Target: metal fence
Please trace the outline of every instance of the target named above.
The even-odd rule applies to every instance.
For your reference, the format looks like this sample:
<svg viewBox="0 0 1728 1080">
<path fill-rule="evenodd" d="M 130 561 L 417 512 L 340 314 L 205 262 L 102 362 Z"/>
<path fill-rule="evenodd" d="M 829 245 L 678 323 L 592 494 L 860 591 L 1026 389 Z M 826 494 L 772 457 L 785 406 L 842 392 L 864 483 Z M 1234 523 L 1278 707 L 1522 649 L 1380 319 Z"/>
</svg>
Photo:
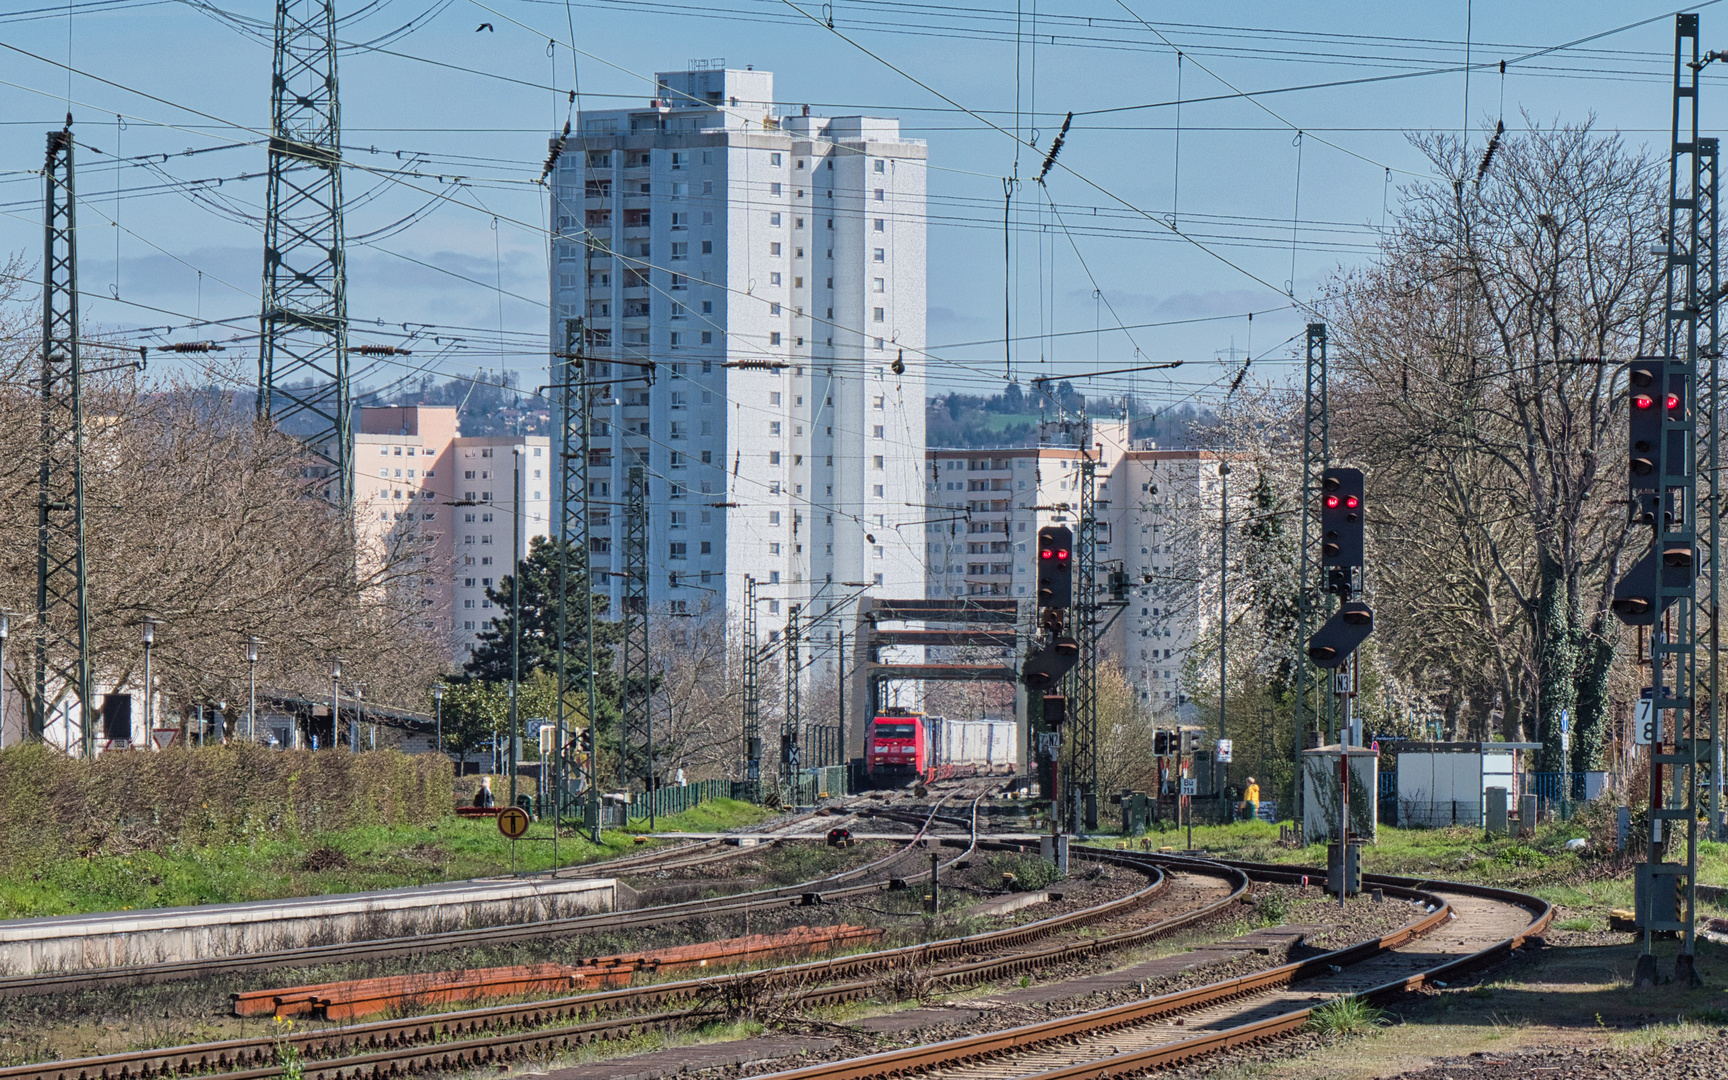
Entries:
<svg viewBox="0 0 1728 1080">
<path fill-rule="evenodd" d="M 799 770 L 781 792 L 781 796 L 791 805 L 810 805 L 825 797 L 836 797 L 848 794 L 848 769 L 845 765 Z"/>
<path fill-rule="evenodd" d="M 1427 801 L 1396 799 L 1397 826 L 1406 828 L 1417 827 L 1427 828 L 1466 825 L 1479 827 L 1482 823 L 1482 809 L 1480 800 L 1468 801 Z"/>
<path fill-rule="evenodd" d="M 632 821 L 648 819 L 651 813 L 654 817 L 671 816 L 713 799 L 730 797 L 732 793 L 732 780 L 707 780 L 681 785 L 662 787 L 653 792 L 635 796 L 627 806 L 628 819 Z"/>
</svg>

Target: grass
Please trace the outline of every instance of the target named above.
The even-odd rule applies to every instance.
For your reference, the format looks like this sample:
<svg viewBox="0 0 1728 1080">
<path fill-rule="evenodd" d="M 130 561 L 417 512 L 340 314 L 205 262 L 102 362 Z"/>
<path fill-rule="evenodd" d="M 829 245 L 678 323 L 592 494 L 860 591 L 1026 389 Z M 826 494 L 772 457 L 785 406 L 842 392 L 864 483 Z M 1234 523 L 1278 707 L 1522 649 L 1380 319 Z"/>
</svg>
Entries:
<svg viewBox="0 0 1728 1080">
<path fill-rule="evenodd" d="M 452 816 L 424 826 L 371 826 L 299 836 L 289 833 L 260 833 L 238 842 L 173 849 L 167 852 L 63 859 L 35 874 L 0 880 L 0 918 L 74 914 L 337 894 L 498 875 L 511 870 L 511 846 L 491 819 L 464 819 Z M 724 798 L 705 803 L 676 816 L 657 819 L 657 831 L 712 831 L 754 823 L 768 816 L 766 809 Z M 637 847 L 633 833 L 647 832 L 646 821 L 603 834 L 601 846 L 571 835 L 558 837 L 558 866 L 611 858 Z M 526 872 L 554 867 L 550 824 L 537 822 L 516 846 L 516 868 Z"/>
<path fill-rule="evenodd" d="M 1314 1009 L 1310 1014 L 1308 1025 L 1311 1029 L 1327 1035 L 1348 1035 L 1362 1033 L 1383 1025 L 1386 1021 L 1383 1011 L 1354 996 L 1348 996 L 1335 999 Z"/>
</svg>

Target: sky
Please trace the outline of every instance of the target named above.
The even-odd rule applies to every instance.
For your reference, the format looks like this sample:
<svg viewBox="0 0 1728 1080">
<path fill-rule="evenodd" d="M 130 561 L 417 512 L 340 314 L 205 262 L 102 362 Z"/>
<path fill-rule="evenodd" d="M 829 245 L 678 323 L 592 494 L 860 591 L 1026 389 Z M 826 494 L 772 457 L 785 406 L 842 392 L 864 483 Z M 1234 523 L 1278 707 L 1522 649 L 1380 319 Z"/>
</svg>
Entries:
<svg viewBox="0 0 1728 1080">
<path fill-rule="evenodd" d="M 696 59 L 774 71 L 778 98 L 792 110 L 899 117 L 905 134 L 929 142 L 927 381 L 932 392 L 996 393 L 1008 377 L 1066 376 L 1084 393 L 1135 392 L 1150 402 L 1216 404 L 1248 357 L 1258 378 L 1286 378 L 1310 315 L 1303 307 L 1333 275 L 1370 259 L 1406 188 L 1432 182 L 1432 164 L 1410 143 L 1413 133 L 1464 133 L 1476 158 L 1497 124 L 1587 122 L 1661 151 L 1669 117 L 1675 8 L 1649 2 L 1355 3 L 943 0 L 726 0 L 353 0 L 338 5 L 351 339 L 411 348 L 412 356 L 354 358 L 356 387 L 387 390 L 404 380 L 512 369 L 529 389 L 547 381 L 547 191 L 538 185 L 549 137 L 577 110 L 645 105 L 655 71 L 680 71 Z M 220 356 L 174 360 L 196 376 L 240 386 L 255 368 L 274 6 L 251 0 L 73 0 L 0 2 L 0 252 L 19 254 L 39 278 L 44 135 L 72 112 L 77 147 L 80 287 L 87 324 L 141 345 L 211 339 L 229 345 Z M 1728 64 L 1707 70 L 1701 108 L 1710 134 L 1728 110 Z M 1728 47 L 1728 5 L 1699 4 L 1703 48 Z M 1055 165 L 1037 177 L 1067 113 L 1074 114 Z M 1087 373 L 1176 362 L 1181 368 L 1090 378 Z"/>
</svg>

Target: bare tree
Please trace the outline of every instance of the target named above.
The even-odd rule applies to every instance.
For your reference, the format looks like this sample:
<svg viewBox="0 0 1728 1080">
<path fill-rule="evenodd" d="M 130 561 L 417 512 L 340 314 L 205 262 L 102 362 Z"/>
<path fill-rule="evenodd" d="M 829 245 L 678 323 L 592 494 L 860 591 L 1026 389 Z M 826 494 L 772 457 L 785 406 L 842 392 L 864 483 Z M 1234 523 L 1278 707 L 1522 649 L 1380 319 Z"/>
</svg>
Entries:
<svg viewBox="0 0 1728 1080">
<path fill-rule="evenodd" d="M 1585 125 L 1537 127 L 1505 139 L 1482 177 L 1448 136 L 1415 136 L 1439 178 L 1406 188 L 1402 213 L 1374 266 L 1338 275 L 1324 302 L 1334 334 L 1334 446 L 1369 469 L 1370 505 L 1390 516 L 1377 548 L 1395 564 L 1380 584 L 1417 633 L 1432 635 L 1423 661 L 1406 660 L 1406 670 L 1443 670 L 1465 695 L 1491 684 L 1499 695 L 1507 738 L 1534 735 L 1546 744 L 1541 766 L 1561 769 L 1558 715 L 1568 709 L 1577 719 L 1574 763 L 1588 764 L 1599 746 L 1617 633 L 1606 612 L 1628 517 L 1599 481 L 1619 475 L 1624 446 L 1613 436 L 1616 363 L 1661 347 L 1661 162 Z"/>
</svg>

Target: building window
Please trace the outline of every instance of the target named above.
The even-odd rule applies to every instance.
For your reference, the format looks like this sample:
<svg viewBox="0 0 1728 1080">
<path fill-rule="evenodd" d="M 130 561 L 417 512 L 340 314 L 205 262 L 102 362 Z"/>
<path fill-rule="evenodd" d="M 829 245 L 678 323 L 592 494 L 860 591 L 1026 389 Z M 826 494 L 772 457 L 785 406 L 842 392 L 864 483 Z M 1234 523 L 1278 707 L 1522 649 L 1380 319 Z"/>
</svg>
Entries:
<svg viewBox="0 0 1728 1080">
<path fill-rule="evenodd" d="M 872 261 L 879 263 L 885 262 L 885 249 L 881 248 L 874 248 L 872 254 Z"/>
<path fill-rule="evenodd" d="M 872 161 L 873 168 L 873 172 L 878 173 L 885 173 L 885 161 L 881 159 L 876 159 Z"/>
<path fill-rule="evenodd" d="M 770 284 L 778 286 L 782 284 L 782 276 L 780 272 L 771 272 L 769 276 L 770 278 Z"/>
<path fill-rule="evenodd" d="M 872 317 L 872 321 L 881 323 L 885 321 L 885 308 L 878 306 L 873 308 Z"/>
<path fill-rule="evenodd" d="M 769 193 L 772 195 L 778 195 L 782 194 L 782 184 L 779 182 L 771 182 L 769 186 Z"/>
<path fill-rule="evenodd" d="M 673 559 L 685 559 L 687 556 L 687 542 L 671 542 L 669 546 L 669 557 Z"/>
<path fill-rule="evenodd" d="M 781 422 L 772 420 L 769 424 L 769 434 L 776 437 L 781 435 Z"/>
<path fill-rule="evenodd" d="M 778 227 L 781 225 L 781 214 L 777 212 L 774 212 L 769 214 L 769 223 L 771 226 Z"/>
<path fill-rule="evenodd" d="M 713 242 L 710 240 L 705 240 L 701 242 L 701 254 L 707 255 L 713 253 Z"/>
<path fill-rule="evenodd" d="M 885 201 L 885 193 L 884 189 L 878 188 L 873 190 L 873 201 Z"/>
<path fill-rule="evenodd" d="M 885 219 L 877 218 L 873 220 L 872 231 L 880 233 L 881 232 L 885 232 Z"/>
<path fill-rule="evenodd" d="M 782 165 L 782 154 L 779 152 L 771 152 L 769 158 L 770 165 L 777 166 Z"/>
<path fill-rule="evenodd" d="M 771 332 L 769 336 L 769 345 L 780 345 L 782 336 L 780 332 Z"/>
<path fill-rule="evenodd" d="M 877 438 L 881 438 L 885 437 L 885 430 L 884 425 L 873 425 L 873 437 Z"/>
<path fill-rule="evenodd" d="M 879 572 L 873 574 L 873 585 L 880 586 L 884 584 L 884 575 Z"/>
<path fill-rule="evenodd" d="M 882 471 L 885 467 L 885 459 L 883 455 L 873 455 L 873 469 Z"/>
<path fill-rule="evenodd" d="M 879 485 L 873 485 L 873 496 L 878 497 L 884 497 L 884 485 L 877 484 Z"/>
</svg>

